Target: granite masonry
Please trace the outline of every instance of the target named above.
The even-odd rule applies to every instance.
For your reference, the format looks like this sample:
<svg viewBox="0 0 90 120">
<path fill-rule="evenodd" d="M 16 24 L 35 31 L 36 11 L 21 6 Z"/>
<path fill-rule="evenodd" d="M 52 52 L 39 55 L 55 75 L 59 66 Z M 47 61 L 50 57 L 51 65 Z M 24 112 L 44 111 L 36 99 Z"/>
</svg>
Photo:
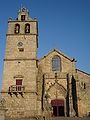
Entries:
<svg viewBox="0 0 90 120">
<path fill-rule="evenodd" d="M 29 14 L 28 10 L 24 7 L 18 11 L 18 16 L 15 20 L 9 19 L 8 22 L 8 31 L 6 35 L 6 52 L 4 60 L 4 67 L 3 74 L 2 87 L 0 105 L 0 120 L 5 120 L 3 119 L 10 120 L 18 119 L 27 120 L 51 120 L 51 119 L 55 120 L 59 119 L 66 120 L 64 119 L 70 117 L 70 119 L 75 118 L 86 118 L 90 116 L 90 74 L 84 72 L 76 68 L 76 60 L 67 56 L 63 53 L 60 51 L 56 49 L 51 50 L 50 52 L 40 59 L 37 58 L 38 38 L 38 22 L 36 18 L 32 19 L 29 15 Z"/>
</svg>

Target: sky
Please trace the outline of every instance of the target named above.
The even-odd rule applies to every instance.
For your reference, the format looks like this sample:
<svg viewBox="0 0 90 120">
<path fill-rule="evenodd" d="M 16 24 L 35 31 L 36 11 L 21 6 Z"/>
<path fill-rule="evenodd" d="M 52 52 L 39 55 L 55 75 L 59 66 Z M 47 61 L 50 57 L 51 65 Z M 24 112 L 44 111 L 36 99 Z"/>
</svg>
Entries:
<svg viewBox="0 0 90 120">
<path fill-rule="evenodd" d="M 77 68 L 81 70 L 90 74 L 90 0 L 0 0 L 0 89 L 1 89 L 3 70 L 3 64 L 4 64 L 3 60 L 5 55 L 6 41 L 6 35 L 8 28 L 8 20 L 11 16 L 13 20 L 17 18 L 18 10 L 21 9 L 22 6 L 24 6 L 29 10 L 29 14 L 31 18 L 35 18 L 36 17 L 38 21 L 38 30 L 39 34 L 38 39 L 39 39 L 38 58 L 41 58 L 51 50 L 54 48 L 56 48 L 71 58 L 75 58 L 77 61 L 77 65 L 76 63 Z"/>
</svg>

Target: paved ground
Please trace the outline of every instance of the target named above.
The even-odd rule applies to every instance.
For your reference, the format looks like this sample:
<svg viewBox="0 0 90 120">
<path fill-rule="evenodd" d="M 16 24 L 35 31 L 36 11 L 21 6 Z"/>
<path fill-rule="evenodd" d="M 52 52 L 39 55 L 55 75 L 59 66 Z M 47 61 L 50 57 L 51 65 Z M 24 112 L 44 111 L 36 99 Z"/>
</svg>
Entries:
<svg viewBox="0 0 90 120">
<path fill-rule="evenodd" d="M 78 118 L 80 117 L 53 117 L 52 120 L 90 120 L 90 117 Z M 0 119 L 1 120 L 37 120 L 34 118 L 23 118 L 21 119 Z M 40 120 L 42 119 L 37 119 Z M 46 120 L 46 119 L 45 118 L 45 120 Z"/>
<path fill-rule="evenodd" d="M 85 117 L 81 118 L 77 117 L 55 117 L 51 119 L 54 120 L 90 120 L 90 117 Z"/>
</svg>

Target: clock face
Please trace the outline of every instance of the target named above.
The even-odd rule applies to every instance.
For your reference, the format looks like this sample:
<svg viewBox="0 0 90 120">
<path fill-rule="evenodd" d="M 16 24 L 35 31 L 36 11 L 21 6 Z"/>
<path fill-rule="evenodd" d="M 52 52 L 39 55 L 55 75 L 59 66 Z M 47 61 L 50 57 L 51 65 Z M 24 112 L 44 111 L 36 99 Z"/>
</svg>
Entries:
<svg viewBox="0 0 90 120">
<path fill-rule="evenodd" d="M 22 42 L 18 42 L 17 46 L 20 47 L 24 44 Z"/>
</svg>

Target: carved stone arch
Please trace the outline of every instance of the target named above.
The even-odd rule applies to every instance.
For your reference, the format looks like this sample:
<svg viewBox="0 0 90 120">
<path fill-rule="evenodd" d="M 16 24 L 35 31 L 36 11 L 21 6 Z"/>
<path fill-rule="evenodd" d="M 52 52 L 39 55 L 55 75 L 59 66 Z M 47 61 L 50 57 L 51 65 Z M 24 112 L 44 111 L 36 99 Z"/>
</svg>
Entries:
<svg viewBox="0 0 90 120">
<path fill-rule="evenodd" d="M 64 97 L 62 98 L 66 98 L 67 93 L 65 88 L 60 84 L 58 83 L 54 83 L 53 85 L 49 87 L 49 88 L 46 92 L 46 93 L 49 97 L 50 98 L 52 99 L 53 96 L 54 98 L 56 93 L 54 92 L 57 92 L 57 96 L 58 98 L 60 94 Z"/>
<path fill-rule="evenodd" d="M 56 111 L 57 108 L 57 114 L 56 116 L 66 116 L 66 100 L 67 92 L 65 88 L 60 84 L 57 82 L 56 82 L 51 86 L 50 86 L 48 90 L 46 91 L 47 99 L 48 102 L 50 106 L 51 104 L 51 107 L 53 111 L 52 111 L 54 116 L 55 116 L 54 111 L 56 114 L 55 110 Z M 56 103 L 52 105 L 52 102 Z"/>
</svg>

